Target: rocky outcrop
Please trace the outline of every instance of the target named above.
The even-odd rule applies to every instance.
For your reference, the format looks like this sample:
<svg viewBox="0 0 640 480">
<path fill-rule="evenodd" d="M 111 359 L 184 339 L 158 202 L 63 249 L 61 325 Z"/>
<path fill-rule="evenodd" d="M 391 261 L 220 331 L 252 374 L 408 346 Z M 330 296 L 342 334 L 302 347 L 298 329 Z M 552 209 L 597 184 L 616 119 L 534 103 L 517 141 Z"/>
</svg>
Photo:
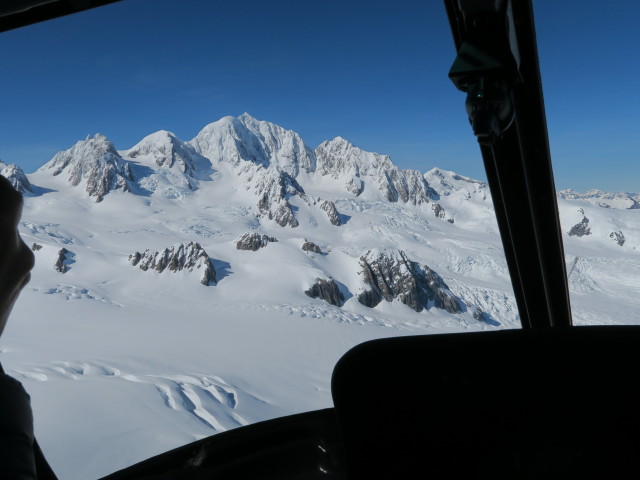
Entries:
<svg viewBox="0 0 640 480">
<path fill-rule="evenodd" d="M 304 251 L 321 254 L 322 252 L 321 248 L 316 244 L 312 242 L 306 241 L 305 241 L 301 247 L 303 251 Z"/>
<path fill-rule="evenodd" d="M 612 240 L 616 241 L 616 242 L 619 246 L 623 246 L 625 242 L 625 238 L 621 230 L 617 232 L 611 232 L 609 236 Z"/>
<path fill-rule="evenodd" d="M 6 164 L 0 161 L 0 174 L 8 180 L 16 190 L 22 194 L 29 192 L 33 192 L 33 188 L 23 170 L 18 166 L 14 164 Z"/>
<path fill-rule="evenodd" d="M 131 190 L 131 182 L 133 178 L 128 163 L 122 159 L 112 143 L 104 135 L 97 134 L 93 137 L 89 137 L 85 140 L 77 142 L 71 149 L 57 153 L 48 163 L 41 167 L 39 171 L 51 171 L 52 175 L 56 176 L 65 172 L 71 185 L 77 186 L 83 183 L 86 191 L 90 197 L 95 197 L 97 202 L 101 202 L 108 193 L 118 189 L 125 191 Z"/>
<path fill-rule="evenodd" d="M 56 261 L 54 265 L 54 269 L 60 273 L 65 273 L 69 271 L 70 265 L 74 262 L 73 258 L 76 256 L 74 254 L 65 248 L 63 248 L 58 251 L 58 253 Z"/>
<path fill-rule="evenodd" d="M 174 272 L 185 270 L 190 271 L 198 270 L 202 272 L 200 281 L 203 285 L 208 286 L 216 283 L 216 272 L 210 258 L 204 249 L 197 242 L 187 242 L 176 245 L 164 249 L 160 251 L 154 251 L 146 250 L 142 253 L 136 252 L 128 257 L 130 262 L 133 266 L 138 266 L 141 270 L 146 271 L 150 269 L 160 272 L 167 270 Z"/>
<path fill-rule="evenodd" d="M 591 230 L 589 226 L 589 220 L 586 216 L 583 216 L 582 220 L 577 224 L 572 227 L 568 233 L 569 236 L 574 236 L 579 237 L 586 236 L 591 234 Z M 580 212 L 584 215 L 584 210 L 580 209 Z"/>
<path fill-rule="evenodd" d="M 274 237 L 270 237 L 266 235 L 261 235 L 257 233 L 245 233 L 236 243 L 236 248 L 239 250 L 245 250 L 256 251 L 261 248 L 266 247 L 270 243 L 279 241 Z"/>
<path fill-rule="evenodd" d="M 473 318 L 479 321 L 486 322 L 487 320 L 487 314 L 480 309 L 480 308 L 476 306 L 473 310 L 472 314 Z"/>
<path fill-rule="evenodd" d="M 432 208 L 434 215 L 438 218 L 444 219 L 445 217 L 445 211 L 443 207 L 439 204 L 435 202 L 432 206 Z"/>
<path fill-rule="evenodd" d="M 443 309 L 451 313 L 459 313 L 463 310 L 461 301 L 453 295 L 444 281 L 437 273 L 426 266 L 421 266 L 417 263 L 409 260 L 403 251 L 384 253 L 370 252 L 360 258 L 360 263 L 365 284 L 369 287 L 357 295 L 358 302 L 372 308 L 379 304 L 383 299 L 389 302 L 397 299 L 417 312 L 433 307 Z"/>
<path fill-rule="evenodd" d="M 379 191 L 385 199 L 391 202 L 400 202 L 414 204 L 426 203 L 437 198 L 437 193 L 433 190 L 420 172 L 416 170 L 403 170 L 394 165 L 389 156 L 365 151 L 356 147 L 343 138 L 338 137 L 332 140 L 324 142 L 316 148 L 317 173 L 324 176 L 329 176 L 343 183 L 346 190 L 357 196 L 369 188 Z"/>
<path fill-rule="evenodd" d="M 332 279 L 325 279 L 317 278 L 313 286 L 306 290 L 305 294 L 312 298 L 320 298 L 333 305 L 340 307 L 344 304 L 345 299 L 336 282 Z"/>
<path fill-rule="evenodd" d="M 42 249 L 42 245 L 40 245 L 34 242 L 31 247 L 32 251 L 37 251 Z"/>
<path fill-rule="evenodd" d="M 284 227 L 288 226 L 294 228 L 300 225 L 288 200 L 294 196 L 298 196 L 307 202 L 305 193 L 303 189 L 293 177 L 285 172 L 276 170 L 267 170 L 260 168 L 253 172 L 249 173 L 250 177 L 248 181 L 253 182 L 255 191 L 258 195 L 259 199 L 257 206 L 261 215 L 273 220 L 281 226 Z"/>
<path fill-rule="evenodd" d="M 282 227 L 288 226 L 294 228 L 300 225 L 299 223 L 295 216 L 295 215 L 291 206 L 288 202 L 281 202 L 274 211 L 270 209 L 268 212 L 268 218 L 273 220 Z"/>
<path fill-rule="evenodd" d="M 325 200 L 320 204 L 320 208 L 327 213 L 330 223 L 336 226 L 341 226 L 342 222 L 339 214 L 333 202 Z"/>
</svg>

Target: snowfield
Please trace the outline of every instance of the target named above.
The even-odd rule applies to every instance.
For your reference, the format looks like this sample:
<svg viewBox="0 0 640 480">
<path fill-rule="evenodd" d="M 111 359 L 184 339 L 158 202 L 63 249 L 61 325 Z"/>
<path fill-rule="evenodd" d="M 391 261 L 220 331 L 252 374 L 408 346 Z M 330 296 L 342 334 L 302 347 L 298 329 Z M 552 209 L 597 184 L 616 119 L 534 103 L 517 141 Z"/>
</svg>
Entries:
<svg viewBox="0 0 640 480">
<path fill-rule="evenodd" d="M 4 164 L 2 172 L 24 187 L 25 205 L 20 231 L 27 245 L 35 245 L 36 266 L 2 338 L 0 359 L 8 373 L 22 382 L 32 398 L 37 438 L 60 479 L 98 478 L 159 453 L 216 433 L 267 419 L 331 406 L 330 379 L 334 364 L 348 349 L 366 340 L 392 336 L 519 328 L 518 316 L 487 184 L 437 168 L 424 173 L 400 170 L 386 156 L 365 152 L 338 137 L 314 150 L 305 145 L 299 135 L 245 114 L 239 118 L 226 117 L 205 127 L 191 142 L 184 142 L 167 132 L 153 133 L 128 150 L 117 151 L 102 135 L 82 141 L 24 179 Z M 559 193 L 574 318 L 576 324 L 640 324 L 640 228 L 637 194 Z M 370 308 L 357 301 L 360 295 L 373 287 L 365 282 L 361 258 L 369 252 L 402 252 L 415 264 L 428 267 L 440 276 L 461 307 L 461 313 L 451 313 L 428 302 L 420 313 L 396 299 Z M 133 264 L 136 252 L 162 252 L 185 242 L 195 242 L 206 252 L 215 272 L 215 283 L 202 284 L 203 263 L 165 257 L 162 271 Z M 304 294 L 319 279 L 333 279 L 346 300 L 341 307 Z M 237 249 L 237 241 L 247 232 L 276 238 L 254 251 Z M 381 395 L 389 395 L 390 405 L 403 387 L 381 378 Z M 54 268 L 63 247 L 69 252 L 61 260 L 65 274 Z M 314 242 L 322 252 L 302 251 L 304 242 Z M 409 274 L 404 266 L 396 271 L 395 281 Z M 332 215 L 326 202 L 332 202 L 338 217 Z"/>
</svg>

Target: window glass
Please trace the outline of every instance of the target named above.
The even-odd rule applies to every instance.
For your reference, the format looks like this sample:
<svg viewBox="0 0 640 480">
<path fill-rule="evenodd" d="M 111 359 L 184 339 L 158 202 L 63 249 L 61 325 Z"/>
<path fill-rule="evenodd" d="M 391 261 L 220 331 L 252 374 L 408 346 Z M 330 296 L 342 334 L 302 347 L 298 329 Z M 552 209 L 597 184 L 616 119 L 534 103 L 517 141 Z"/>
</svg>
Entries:
<svg viewBox="0 0 640 480">
<path fill-rule="evenodd" d="M 480 153 L 465 116 L 464 97 L 446 78 L 455 53 L 444 8 L 439 2 L 297 2 L 128 1 L 2 34 L 1 51 L 0 171 L 24 192 L 25 206 L 19 231 L 36 256 L 36 266 L 3 336 L 0 360 L 31 394 L 38 438 L 59 478 L 96 478 L 194 440 L 263 420 L 331 406 L 330 379 L 334 363 L 352 346 L 373 338 L 520 327 Z M 381 379 L 381 390 L 393 400 L 392 379 Z M 579 262 L 575 279 L 585 271 Z"/>
<path fill-rule="evenodd" d="M 627 60 L 634 56 L 636 43 L 634 22 L 640 13 L 637 2 L 624 2 L 613 9 L 606 2 L 592 1 L 580 5 L 535 3 L 540 61 L 545 97 L 551 152 L 554 166 L 565 249 L 574 325 L 640 324 L 640 311 L 637 306 L 640 271 L 638 252 L 640 237 L 640 200 L 638 190 L 640 145 L 637 134 L 640 123 L 640 100 L 635 79 L 640 72 L 638 65 Z"/>
</svg>

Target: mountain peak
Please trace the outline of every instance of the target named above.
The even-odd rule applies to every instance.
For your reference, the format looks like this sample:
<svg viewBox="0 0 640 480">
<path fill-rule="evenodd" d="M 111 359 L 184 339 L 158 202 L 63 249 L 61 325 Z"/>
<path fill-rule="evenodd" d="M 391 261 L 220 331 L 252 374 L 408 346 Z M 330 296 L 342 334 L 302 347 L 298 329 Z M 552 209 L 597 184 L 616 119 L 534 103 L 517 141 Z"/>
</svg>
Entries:
<svg viewBox="0 0 640 480">
<path fill-rule="evenodd" d="M 33 191 L 33 187 L 20 167 L 14 164 L 6 164 L 0 160 L 0 175 L 6 178 L 18 192 L 23 194 Z"/>
<path fill-rule="evenodd" d="M 245 112 L 236 118 L 236 119 L 244 122 L 245 121 L 251 121 L 260 122 L 257 119 L 248 113 L 246 112 Z"/>
<path fill-rule="evenodd" d="M 224 163 L 245 169 L 253 164 L 261 165 L 266 168 L 277 168 L 296 178 L 301 170 L 309 172 L 315 171 L 315 156 L 313 150 L 306 146 L 300 136 L 295 132 L 269 122 L 258 120 L 246 113 L 236 118 L 225 117 L 204 127 L 195 138 L 189 142 L 197 152 L 215 163 Z"/>
<path fill-rule="evenodd" d="M 164 130 L 160 130 L 145 137 L 137 144 L 123 153 L 124 158 L 136 161 L 131 167 L 140 186 L 147 191 L 154 192 L 160 189 L 169 197 L 173 198 L 187 194 L 197 188 L 199 179 L 207 177 L 211 170 L 211 163 L 197 153 L 193 147 L 181 140 L 171 132 Z"/>
<path fill-rule="evenodd" d="M 113 145 L 104 135 L 96 134 L 84 140 L 79 141 L 69 149 L 58 153 L 49 162 L 38 170 L 45 172 L 52 171 L 53 177 L 65 172 L 69 173 L 68 179 L 72 186 L 77 186 L 84 182 L 86 191 L 91 197 L 95 197 L 97 202 L 102 201 L 105 195 L 114 189 L 130 190 L 129 182 L 132 178 L 128 165 L 121 157 Z"/>
</svg>

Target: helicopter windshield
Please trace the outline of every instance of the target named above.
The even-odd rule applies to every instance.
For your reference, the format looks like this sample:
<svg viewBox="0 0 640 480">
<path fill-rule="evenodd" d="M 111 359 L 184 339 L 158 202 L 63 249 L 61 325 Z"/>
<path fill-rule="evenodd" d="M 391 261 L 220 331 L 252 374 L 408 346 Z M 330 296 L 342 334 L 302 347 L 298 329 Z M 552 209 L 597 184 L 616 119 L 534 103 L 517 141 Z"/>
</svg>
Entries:
<svg viewBox="0 0 640 480">
<path fill-rule="evenodd" d="M 8 93 L 0 117 L 0 172 L 22 191 L 26 203 L 19 231 L 36 256 L 36 266 L 2 338 L 1 359 L 8 373 L 20 380 L 31 395 L 38 439 L 58 476 L 71 479 L 101 476 L 189 442 L 264 420 L 331 406 L 330 382 L 333 365 L 350 348 L 372 338 L 521 328 L 520 319 L 482 161 L 464 109 L 464 98 L 446 76 L 455 55 L 445 11 L 440 3 L 326 2 L 313 7 L 292 1 L 242 3 L 147 1 L 127 1 L 2 34 L 0 89 Z M 577 324 L 636 323 L 635 252 L 638 194 L 576 193 L 599 185 L 599 177 L 585 175 L 578 184 L 568 172 L 568 112 L 583 98 L 566 98 L 560 60 L 565 57 L 552 23 L 553 11 L 539 10 L 541 64 L 547 104 L 564 106 L 549 109 L 551 151 L 561 168 L 559 201 L 574 319 Z M 380 378 L 380 392 L 395 409 L 403 394 L 393 378 Z M 579 29 L 597 17 L 595 8 L 579 23 Z M 633 187 L 612 183 L 601 186 L 614 191 Z M 573 130 L 587 131 L 584 122 Z"/>
</svg>

